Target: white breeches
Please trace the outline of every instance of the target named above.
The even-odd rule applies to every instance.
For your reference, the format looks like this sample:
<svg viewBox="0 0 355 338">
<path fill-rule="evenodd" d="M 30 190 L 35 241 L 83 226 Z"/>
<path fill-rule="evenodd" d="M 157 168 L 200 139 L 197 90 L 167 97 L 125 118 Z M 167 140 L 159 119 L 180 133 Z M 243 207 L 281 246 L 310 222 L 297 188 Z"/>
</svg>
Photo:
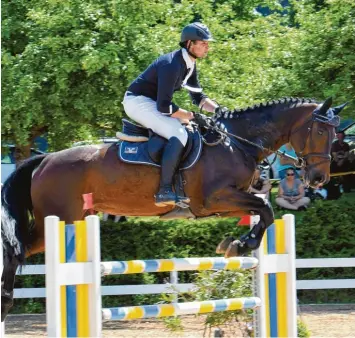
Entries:
<svg viewBox="0 0 355 338">
<path fill-rule="evenodd" d="M 169 140 L 171 137 L 175 137 L 179 139 L 181 143 L 185 146 L 187 142 L 188 136 L 187 132 L 185 128 L 178 119 L 168 116 L 166 116 L 157 110 L 157 105 L 155 101 L 145 96 L 129 96 L 125 95 L 123 102 L 124 110 L 129 117 L 143 126 L 150 129 L 157 134 Z"/>
</svg>

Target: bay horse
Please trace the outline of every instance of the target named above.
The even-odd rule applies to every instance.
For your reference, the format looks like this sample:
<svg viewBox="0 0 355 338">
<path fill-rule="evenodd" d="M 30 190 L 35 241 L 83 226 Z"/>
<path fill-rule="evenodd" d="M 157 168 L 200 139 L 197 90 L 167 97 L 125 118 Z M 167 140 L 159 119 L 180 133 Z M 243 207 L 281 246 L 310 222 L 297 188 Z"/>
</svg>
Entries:
<svg viewBox="0 0 355 338">
<path fill-rule="evenodd" d="M 203 147 L 200 159 L 192 168 L 184 171 L 185 190 L 190 199 L 190 210 L 197 218 L 218 215 L 225 217 L 237 217 L 251 213 L 260 215 L 260 222 L 239 240 L 227 239 L 219 245 L 219 252 L 227 251 L 226 256 L 246 254 L 258 247 L 266 229 L 274 220 L 271 206 L 259 198 L 247 192 L 257 164 L 270 154 L 266 149 L 276 150 L 286 143 L 290 142 L 298 155 L 305 162 L 305 182 L 314 187 L 329 181 L 331 146 L 339 119 L 337 115 L 344 106 L 331 108 L 331 98 L 320 104 L 311 100 L 303 99 L 282 99 L 241 110 L 227 111 L 215 116 L 211 119 L 229 133 L 231 143 L 228 147 L 223 144 Z M 13 303 L 13 293 L 15 274 L 18 266 L 23 265 L 27 257 L 44 251 L 44 218 L 49 215 L 55 215 L 68 224 L 83 218 L 83 194 L 94 193 L 94 210 L 112 214 L 131 216 L 156 216 L 163 215 L 171 211 L 172 206 L 158 207 L 154 206 L 154 196 L 159 184 L 160 171 L 157 167 L 124 163 L 117 158 L 119 144 L 97 146 L 83 146 L 64 150 L 31 158 L 22 163 L 4 184 L 1 195 L 2 205 L 2 239 L 4 251 L 4 266 L 1 285 L 1 320 L 4 320 Z M 243 146 L 233 135 L 239 136 L 258 145 L 258 147 L 247 144 Z"/>
</svg>

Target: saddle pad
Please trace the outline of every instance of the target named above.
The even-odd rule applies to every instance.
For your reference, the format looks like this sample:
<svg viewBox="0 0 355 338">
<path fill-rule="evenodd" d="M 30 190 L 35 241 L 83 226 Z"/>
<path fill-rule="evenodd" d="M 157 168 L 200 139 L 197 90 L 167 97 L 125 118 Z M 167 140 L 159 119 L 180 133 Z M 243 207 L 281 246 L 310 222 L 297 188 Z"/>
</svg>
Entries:
<svg viewBox="0 0 355 338">
<path fill-rule="evenodd" d="M 123 141 L 119 143 L 118 152 L 118 156 L 123 162 L 135 164 L 142 164 L 155 166 L 160 167 L 160 163 L 156 163 L 150 158 L 148 150 L 148 142 L 135 142 Z M 202 149 L 202 141 L 201 136 L 198 130 L 189 133 L 189 137 L 192 137 L 192 146 L 191 150 L 184 161 L 180 165 L 179 170 L 185 170 L 191 168 L 199 159 L 201 155 Z"/>
</svg>

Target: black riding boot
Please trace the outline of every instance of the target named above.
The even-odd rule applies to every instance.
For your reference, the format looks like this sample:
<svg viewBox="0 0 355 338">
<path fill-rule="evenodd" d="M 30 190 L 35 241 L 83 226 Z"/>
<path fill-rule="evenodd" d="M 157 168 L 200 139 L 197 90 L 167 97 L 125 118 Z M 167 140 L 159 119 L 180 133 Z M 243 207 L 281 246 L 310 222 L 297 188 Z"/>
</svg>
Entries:
<svg viewBox="0 0 355 338">
<path fill-rule="evenodd" d="M 175 173 L 178 168 L 182 154 L 184 149 L 183 145 L 177 137 L 173 137 L 169 139 L 168 143 L 165 147 L 162 158 L 161 165 L 161 172 L 160 187 L 158 192 L 155 196 L 155 205 L 161 207 L 169 205 L 175 205 L 179 201 L 189 203 L 190 200 L 186 197 L 177 197 L 177 194 L 173 190 L 173 180 Z"/>
</svg>

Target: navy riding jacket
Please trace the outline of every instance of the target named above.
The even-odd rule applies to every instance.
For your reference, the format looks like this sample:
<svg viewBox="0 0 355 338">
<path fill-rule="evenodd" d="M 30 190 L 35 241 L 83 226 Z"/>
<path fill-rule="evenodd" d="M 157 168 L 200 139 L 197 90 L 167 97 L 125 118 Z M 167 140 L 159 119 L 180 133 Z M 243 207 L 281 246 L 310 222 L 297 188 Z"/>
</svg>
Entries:
<svg viewBox="0 0 355 338">
<path fill-rule="evenodd" d="M 130 84 L 128 91 L 135 95 L 142 95 L 148 97 L 157 102 L 157 109 L 165 115 L 170 115 L 177 111 L 180 108 L 172 102 L 173 94 L 176 91 L 180 90 L 184 80 L 189 71 L 180 49 L 167 54 L 163 55 L 158 58 L 142 73 Z M 196 65 L 195 63 L 194 69 L 186 84 L 195 88 L 201 88 L 197 76 Z M 193 103 L 199 105 L 202 99 L 208 96 L 202 93 L 189 92 Z"/>
</svg>

